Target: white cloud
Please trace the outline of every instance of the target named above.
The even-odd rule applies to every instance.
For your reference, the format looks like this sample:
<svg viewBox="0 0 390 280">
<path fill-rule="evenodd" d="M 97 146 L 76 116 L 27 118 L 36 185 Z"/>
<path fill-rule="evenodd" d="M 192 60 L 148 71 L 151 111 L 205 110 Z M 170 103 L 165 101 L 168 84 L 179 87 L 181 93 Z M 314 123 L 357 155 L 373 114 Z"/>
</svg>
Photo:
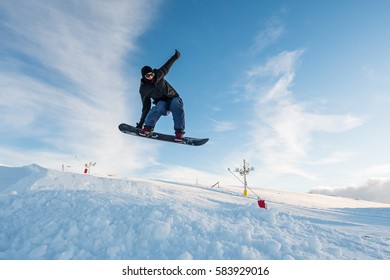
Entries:
<svg viewBox="0 0 390 280">
<path fill-rule="evenodd" d="M 355 128 L 363 123 L 363 119 L 350 114 L 342 115 L 323 114 L 312 112 L 306 104 L 295 99 L 291 90 L 295 76 L 296 69 L 304 52 L 302 49 L 288 52 L 283 52 L 271 58 L 264 64 L 253 67 L 248 73 L 248 80 L 245 86 L 246 90 L 246 96 L 253 101 L 253 111 L 255 118 L 250 122 L 251 131 L 256 131 L 258 136 L 250 146 L 250 157 L 261 161 L 267 171 L 276 174 L 293 174 L 311 179 L 317 178 L 315 174 L 308 170 L 302 163 L 327 162 L 323 158 L 317 158 L 311 149 L 315 132 L 323 132 L 330 133 L 343 132 Z"/>
<path fill-rule="evenodd" d="M 357 187 L 352 186 L 346 187 L 332 188 L 326 187 L 328 188 L 320 187 L 316 188 L 310 191 L 310 193 L 314 193 L 328 195 L 345 197 L 364 200 L 380 202 L 385 203 L 390 203 L 390 178 L 370 178 L 364 185 Z"/>
<path fill-rule="evenodd" d="M 248 94 L 257 101 L 266 102 L 274 100 L 278 101 L 282 101 L 291 97 L 290 87 L 293 81 L 295 74 L 295 70 L 300 58 L 304 52 L 303 49 L 289 52 L 285 51 L 268 60 L 264 65 L 259 65 L 252 67 L 252 69 L 248 71 L 248 81 L 245 86 L 246 86 L 247 90 L 246 94 Z M 268 88 L 260 88 L 266 83 L 270 84 Z"/>
<path fill-rule="evenodd" d="M 280 19 L 276 17 L 273 17 L 266 22 L 266 24 L 265 28 L 258 32 L 258 33 L 255 38 L 255 40 L 251 48 L 252 52 L 257 52 L 262 51 L 262 50 L 276 42 L 282 35 L 285 31 L 285 29 Z"/>
<path fill-rule="evenodd" d="M 363 171 L 363 174 L 368 177 L 381 176 L 390 176 L 390 164 L 384 164 L 382 165 L 377 165 L 370 167 Z"/>
<path fill-rule="evenodd" d="M 214 119 L 210 118 L 207 119 L 210 119 L 215 124 L 214 131 L 217 132 L 223 132 L 233 130 L 235 129 L 235 125 L 231 122 L 227 121 L 218 121 Z"/>
<path fill-rule="evenodd" d="M 132 92 L 137 99 L 138 82 L 123 74 L 124 56 L 135 49 L 135 40 L 148 26 L 158 5 L 151 1 L 94 1 L 2 1 L 0 5 L 5 29 L 9 35 L 9 40 L 3 44 L 4 51 L 8 52 L 10 56 L 1 58 L 0 75 L 0 82 L 2 89 L 0 96 L 1 127 L 6 136 L 0 152 L 3 164 L 18 165 L 21 153 L 25 161 L 34 162 L 50 167 L 67 158 L 73 159 L 76 154 L 82 159 L 98 161 L 96 168 L 107 171 L 137 169 L 154 162 L 152 150 L 146 157 L 144 151 L 150 149 L 150 145 L 136 141 L 130 141 L 116 129 L 120 122 L 130 121 L 138 110 L 135 106 L 127 103 L 127 96 Z M 12 142 L 25 142 L 24 147 L 14 146 Z"/>
<path fill-rule="evenodd" d="M 349 152 L 343 152 L 335 151 L 328 155 L 327 157 L 312 161 L 306 161 L 305 163 L 309 164 L 316 165 L 333 164 L 343 162 L 352 158 L 353 157 L 353 153 Z"/>
</svg>

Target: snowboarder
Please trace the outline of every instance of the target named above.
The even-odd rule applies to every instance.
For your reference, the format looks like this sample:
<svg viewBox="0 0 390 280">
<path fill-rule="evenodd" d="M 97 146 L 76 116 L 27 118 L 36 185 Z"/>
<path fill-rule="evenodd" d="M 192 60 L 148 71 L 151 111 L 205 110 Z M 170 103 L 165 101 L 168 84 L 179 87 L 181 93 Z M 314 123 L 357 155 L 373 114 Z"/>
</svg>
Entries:
<svg viewBox="0 0 390 280">
<path fill-rule="evenodd" d="M 142 136 L 148 137 L 152 133 L 157 122 L 162 115 L 166 116 L 171 112 L 172 112 L 175 134 L 175 141 L 180 142 L 183 138 L 185 126 L 185 122 L 184 105 L 182 100 L 177 92 L 165 79 L 165 77 L 174 63 L 181 55 L 179 51 L 175 49 L 175 53 L 160 69 L 153 69 L 149 66 L 144 66 L 141 70 L 142 77 L 139 90 L 142 102 L 142 112 L 140 120 L 135 127 L 141 129 L 139 133 Z M 155 106 L 151 107 L 152 99 Z"/>
</svg>

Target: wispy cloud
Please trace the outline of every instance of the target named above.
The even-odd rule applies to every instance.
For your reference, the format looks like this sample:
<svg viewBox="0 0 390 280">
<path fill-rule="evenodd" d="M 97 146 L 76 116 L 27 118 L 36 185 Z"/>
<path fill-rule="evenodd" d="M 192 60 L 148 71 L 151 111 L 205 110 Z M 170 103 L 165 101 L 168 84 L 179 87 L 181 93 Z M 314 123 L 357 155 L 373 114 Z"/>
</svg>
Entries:
<svg viewBox="0 0 390 280">
<path fill-rule="evenodd" d="M 150 156 L 145 158 L 143 151 L 151 147 L 147 144 L 130 146 L 116 128 L 119 123 L 133 118 L 135 108 L 126 102 L 126 97 L 131 91 L 136 97 L 138 81 L 131 80 L 123 71 L 125 55 L 136 50 L 135 40 L 147 28 L 153 14 L 153 7 L 158 7 L 151 1 L 87 1 L 1 1 L 0 6 L 2 12 L 1 29 L 7 37 L 0 50 L 7 55 L 1 56 L 0 81 L 2 86 L 0 106 L 2 133 L 6 134 L 0 153 L 3 163 L 16 164 L 12 159 L 23 153 L 26 163 L 39 160 L 41 164 L 55 164 L 49 160 L 62 162 L 78 153 L 80 158 L 97 161 L 103 170 L 119 170 L 122 165 L 124 169 L 139 168 L 155 160 Z M 38 152 L 54 154 L 50 159 L 36 158 Z M 13 144 L 25 142 L 22 148 Z M 128 152 L 129 157 L 123 157 L 124 151 Z"/>
<path fill-rule="evenodd" d="M 215 132 L 222 132 L 229 131 L 235 129 L 235 126 L 232 122 L 228 121 L 218 121 L 214 119 L 210 118 L 207 118 L 210 120 L 215 124 L 214 129 Z"/>
<path fill-rule="evenodd" d="M 282 36 L 285 31 L 285 28 L 280 18 L 276 17 L 274 17 L 267 20 L 265 28 L 259 31 L 256 36 L 253 44 L 251 48 L 252 53 L 253 52 L 258 52 L 273 44 Z"/>
<path fill-rule="evenodd" d="M 322 132 L 333 133 L 346 131 L 355 128 L 363 123 L 363 119 L 349 114 L 343 115 L 323 114 L 312 112 L 306 104 L 295 99 L 291 89 L 293 84 L 297 67 L 304 52 L 302 49 L 288 52 L 283 52 L 271 58 L 263 65 L 254 66 L 248 73 L 248 79 L 245 85 L 247 98 L 251 99 L 253 103 L 254 120 L 250 123 L 252 130 L 256 131 L 257 137 L 250 146 L 250 158 L 260 160 L 267 171 L 276 174 L 293 174 L 313 179 L 317 176 L 305 168 L 301 163 L 326 162 L 330 156 L 325 159 L 319 158 L 311 149 L 315 132 Z"/>
</svg>

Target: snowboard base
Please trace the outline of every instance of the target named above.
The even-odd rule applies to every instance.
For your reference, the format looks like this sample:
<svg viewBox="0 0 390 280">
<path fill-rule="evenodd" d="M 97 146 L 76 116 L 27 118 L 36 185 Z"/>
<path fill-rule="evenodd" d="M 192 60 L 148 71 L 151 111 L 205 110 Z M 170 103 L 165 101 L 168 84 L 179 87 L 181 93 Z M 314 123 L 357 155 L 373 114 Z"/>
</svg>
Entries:
<svg viewBox="0 0 390 280">
<path fill-rule="evenodd" d="M 153 133 L 149 136 L 143 136 L 139 135 L 139 133 L 140 129 L 130 125 L 123 123 L 118 127 L 121 132 L 135 136 L 141 137 L 143 138 L 156 140 L 174 143 L 187 145 L 194 146 L 200 146 L 208 142 L 209 138 L 203 138 L 183 137 L 181 142 L 174 140 L 177 138 L 173 135 L 171 135 L 155 132 L 151 132 Z"/>
</svg>

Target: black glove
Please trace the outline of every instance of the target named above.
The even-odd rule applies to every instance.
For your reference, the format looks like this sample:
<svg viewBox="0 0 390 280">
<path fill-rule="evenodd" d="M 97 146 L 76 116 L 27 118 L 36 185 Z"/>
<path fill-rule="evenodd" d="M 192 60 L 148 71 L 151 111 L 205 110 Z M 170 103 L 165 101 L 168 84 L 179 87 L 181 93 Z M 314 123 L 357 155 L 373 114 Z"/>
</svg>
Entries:
<svg viewBox="0 0 390 280">
<path fill-rule="evenodd" d="M 176 48 L 175 51 L 174 57 L 177 59 L 181 56 L 181 54 Z"/>
<path fill-rule="evenodd" d="M 136 128 L 141 129 L 142 129 L 142 124 L 140 123 L 136 123 Z"/>
</svg>

